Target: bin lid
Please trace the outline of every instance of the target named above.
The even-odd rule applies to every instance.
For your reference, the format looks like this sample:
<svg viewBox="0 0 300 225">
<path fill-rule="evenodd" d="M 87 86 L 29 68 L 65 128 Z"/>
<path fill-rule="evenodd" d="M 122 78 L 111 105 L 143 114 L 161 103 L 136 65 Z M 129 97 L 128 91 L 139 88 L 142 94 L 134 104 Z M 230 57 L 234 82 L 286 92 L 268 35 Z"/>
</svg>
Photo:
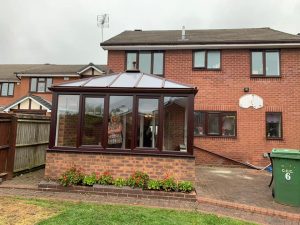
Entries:
<svg viewBox="0 0 300 225">
<path fill-rule="evenodd" d="M 300 150 L 294 149 L 275 148 L 274 148 L 271 153 L 270 157 L 273 158 L 283 158 L 296 159 L 300 159 Z"/>
</svg>

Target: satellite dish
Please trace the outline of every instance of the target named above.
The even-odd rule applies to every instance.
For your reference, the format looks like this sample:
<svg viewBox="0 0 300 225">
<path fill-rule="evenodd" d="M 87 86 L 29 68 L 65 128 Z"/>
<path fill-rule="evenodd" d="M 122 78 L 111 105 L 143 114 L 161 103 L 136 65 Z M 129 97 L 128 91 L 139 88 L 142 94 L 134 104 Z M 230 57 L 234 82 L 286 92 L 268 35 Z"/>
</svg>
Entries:
<svg viewBox="0 0 300 225">
<path fill-rule="evenodd" d="M 263 99 L 259 96 L 255 94 L 245 94 L 247 95 L 243 95 L 239 100 L 239 106 L 242 108 L 246 108 L 253 107 L 254 109 L 258 109 L 263 107 Z"/>
</svg>

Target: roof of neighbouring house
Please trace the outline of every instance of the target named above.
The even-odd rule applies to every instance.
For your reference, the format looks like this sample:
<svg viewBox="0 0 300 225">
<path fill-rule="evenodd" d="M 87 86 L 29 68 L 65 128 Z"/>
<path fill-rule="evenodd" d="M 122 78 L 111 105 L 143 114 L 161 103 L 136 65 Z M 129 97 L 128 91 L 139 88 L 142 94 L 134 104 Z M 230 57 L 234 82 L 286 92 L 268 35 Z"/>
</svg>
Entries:
<svg viewBox="0 0 300 225">
<path fill-rule="evenodd" d="M 0 64 L 0 81 L 5 81 L 16 82 L 19 80 L 17 76 L 21 76 L 25 74 L 30 74 L 28 75 L 37 74 L 46 74 L 50 76 L 53 75 L 61 75 L 63 76 L 67 74 L 73 74 L 77 75 L 82 71 L 86 71 L 84 70 L 92 67 L 100 72 L 103 72 L 103 74 L 107 74 L 113 72 L 105 65 L 96 65 L 92 63 L 88 63 L 90 64 L 70 65 L 48 64 Z"/>
<path fill-rule="evenodd" d="M 38 66 L 38 64 L 0 64 L 0 81 L 3 82 L 8 81 L 13 82 L 13 81 L 17 82 L 19 80 L 16 76 L 15 72 L 17 71 L 24 70 L 34 67 Z"/>
<path fill-rule="evenodd" d="M 162 77 L 150 74 L 143 73 L 136 70 L 132 71 L 128 70 L 121 73 L 108 75 L 99 77 L 92 77 L 87 79 L 83 79 L 77 80 L 55 85 L 52 87 L 78 87 L 101 88 L 153 88 L 174 89 L 195 89 L 195 87 L 190 85 L 180 83 L 170 80 L 166 79 Z"/>
<path fill-rule="evenodd" d="M 68 65 L 48 64 L 42 64 L 35 67 L 30 68 L 25 70 L 16 71 L 17 74 L 72 74 L 77 73 L 83 70 L 88 67 L 92 66 L 97 69 L 105 73 L 109 72 L 109 70 L 107 66 L 105 65 L 96 65 L 92 63 L 91 63 L 87 65 L 82 64 L 78 65 Z"/>
<path fill-rule="evenodd" d="M 39 96 L 33 95 L 27 95 L 18 99 L 12 103 L 8 105 L 3 108 L 3 111 L 8 111 L 12 108 L 25 101 L 28 99 L 30 99 L 34 101 L 40 105 L 47 109 L 47 111 L 51 112 L 52 106 L 52 104 L 48 101 Z"/>
<path fill-rule="evenodd" d="M 185 40 L 182 40 L 182 30 L 159 30 L 143 31 L 139 30 L 131 31 L 125 31 L 100 44 L 102 46 L 110 46 L 133 45 L 160 45 L 167 44 L 178 45 L 201 44 L 230 44 L 263 43 L 300 43 L 300 35 L 295 35 L 283 32 L 269 28 L 244 28 L 240 29 L 217 29 L 195 30 L 185 30 Z"/>
</svg>

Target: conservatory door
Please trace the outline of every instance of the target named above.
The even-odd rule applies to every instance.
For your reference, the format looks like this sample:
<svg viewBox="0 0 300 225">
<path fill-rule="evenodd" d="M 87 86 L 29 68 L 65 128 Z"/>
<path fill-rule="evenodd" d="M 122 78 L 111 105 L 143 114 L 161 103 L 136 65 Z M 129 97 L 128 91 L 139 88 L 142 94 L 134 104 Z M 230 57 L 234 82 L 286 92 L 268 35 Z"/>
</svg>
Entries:
<svg viewBox="0 0 300 225">
<path fill-rule="evenodd" d="M 157 148 L 157 144 L 158 124 L 158 99 L 148 99 L 141 98 L 139 99 L 138 118 L 138 134 L 137 146 L 141 148 Z"/>
</svg>

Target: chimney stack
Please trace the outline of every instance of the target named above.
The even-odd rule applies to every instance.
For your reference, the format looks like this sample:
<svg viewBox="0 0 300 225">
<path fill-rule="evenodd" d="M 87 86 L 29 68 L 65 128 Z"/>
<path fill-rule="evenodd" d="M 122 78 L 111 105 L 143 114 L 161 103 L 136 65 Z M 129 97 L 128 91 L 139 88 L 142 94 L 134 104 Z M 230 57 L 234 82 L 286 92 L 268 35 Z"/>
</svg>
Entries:
<svg viewBox="0 0 300 225">
<path fill-rule="evenodd" d="M 182 26 L 182 34 L 181 38 L 182 40 L 186 40 L 185 27 L 186 26 Z"/>
</svg>

